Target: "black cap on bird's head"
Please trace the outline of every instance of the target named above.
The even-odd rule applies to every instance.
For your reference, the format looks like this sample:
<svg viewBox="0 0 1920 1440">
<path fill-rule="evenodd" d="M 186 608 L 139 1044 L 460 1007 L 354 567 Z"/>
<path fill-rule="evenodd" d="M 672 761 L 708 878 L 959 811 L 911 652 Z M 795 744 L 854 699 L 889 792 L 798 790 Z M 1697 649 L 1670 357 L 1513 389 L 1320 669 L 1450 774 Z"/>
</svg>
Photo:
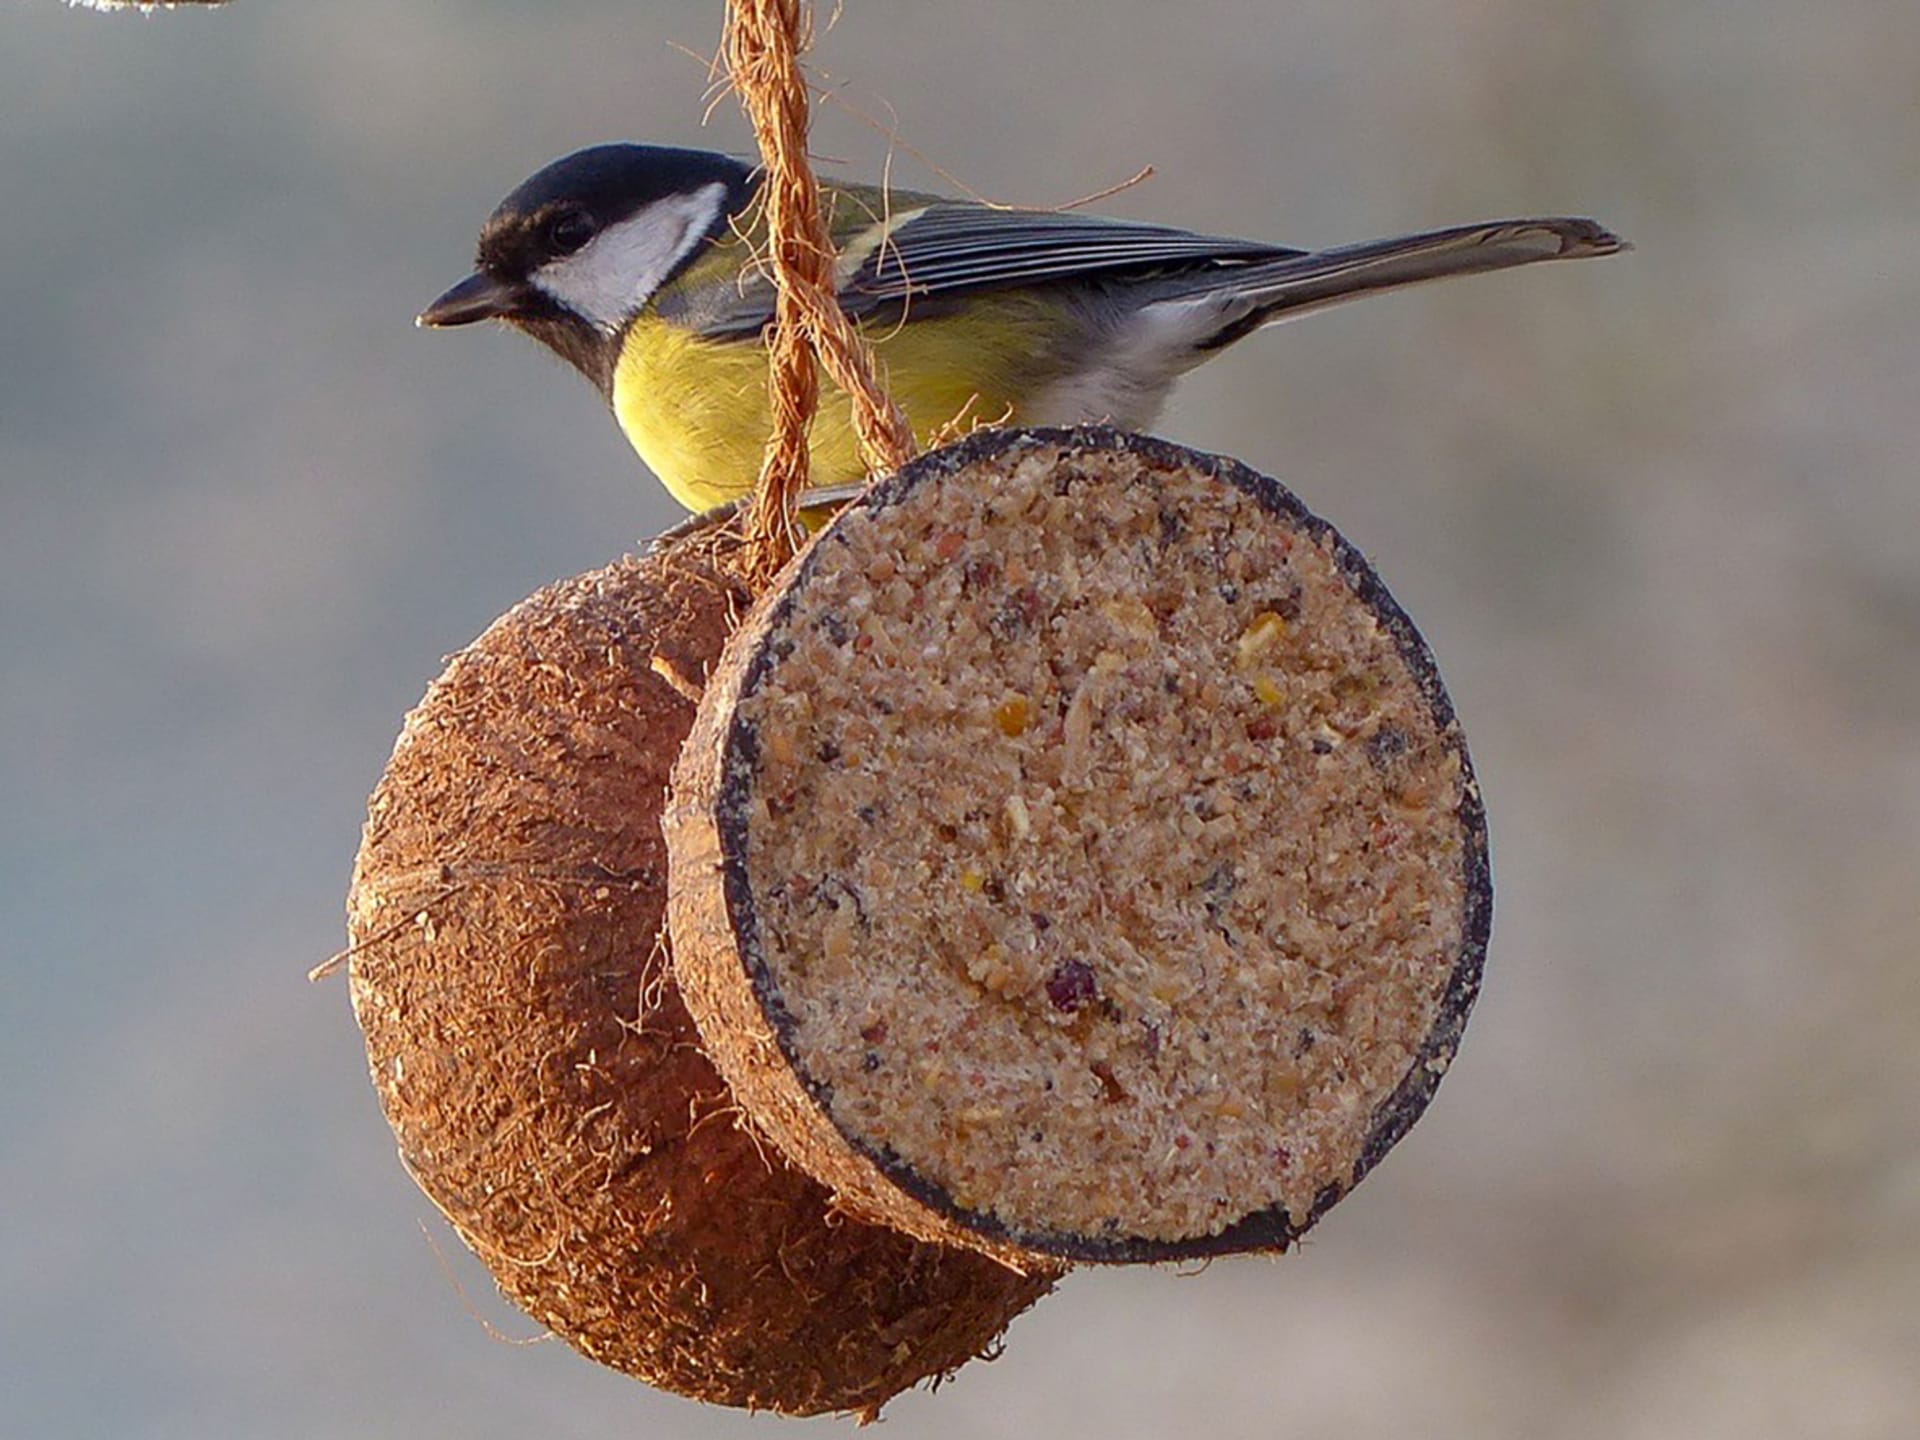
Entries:
<svg viewBox="0 0 1920 1440">
<path fill-rule="evenodd" d="M 738 160 L 717 153 L 630 144 L 608 144 L 585 149 L 551 163 L 521 184 L 492 212 L 480 236 L 475 272 L 429 305 L 416 319 L 421 326 L 444 327 L 502 319 L 546 344 L 605 390 L 610 386 L 619 333 L 631 318 L 720 234 L 751 196 L 754 172 Z"/>
</svg>

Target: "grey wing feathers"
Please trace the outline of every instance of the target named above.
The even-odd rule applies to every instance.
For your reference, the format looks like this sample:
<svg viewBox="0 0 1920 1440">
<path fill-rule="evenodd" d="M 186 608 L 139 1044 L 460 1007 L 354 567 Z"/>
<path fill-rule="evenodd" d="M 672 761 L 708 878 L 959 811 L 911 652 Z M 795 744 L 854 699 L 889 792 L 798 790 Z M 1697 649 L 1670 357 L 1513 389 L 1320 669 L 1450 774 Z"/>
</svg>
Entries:
<svg viewBox="0 0 1920 1440">
<path fill-rule="evenodd" d="M 1239 266 L 1305 254 L 1285 247 L 1197 234 L 1175 228 L 1067 213 L 1006 210 L 962 203 L 938 203 L 898 222 L 840 287 L 840 301 L 848 313 L 860 319 L 916 298 L 1119 273 L 1146 273 L 1166 266 L 1181 269 Z M 757 333 L 772 317 L 772 291 L 764 280 L 754 280 L 689 307 L 684 316 L 707 338 L 735 338 Z"/>
<path fill-rule="evenodd" d="M 956 204 L 931 206 L 892 232 L 842 288 L 846 297 L 880 304 L 919 295 L 1088 276 L 1111 271 L 1273 260 L 1304 253 L 1266 244 L 1203 235 L 1168 227 L 1055 212 L 1012 211 Z"/>
<path fill-rule="evenodd" d="M 920 297 L 1101 277 L 1138 283 L 1137 304 L 1196 308 L 1195 349 L 1216 349 L 1271 321 L 1351 298 L 1452 275 L 1470 274 L 1553 259 L 1609 254 L 1630 247 L 1592 220 L 1562 217 L 1497 221 L 1312 252 L 1188 232 L 1174 228 L 1067 213 L 1004 210 L 942 201 L 898 221 L 840 286 L 841 304 L 855 319 L 893 310 Z M 745 338 L 758 333 L 772 316 L 772 288 L 763 277 L 680 301 L 682 321 L 709 338 Z"/>
</svg>

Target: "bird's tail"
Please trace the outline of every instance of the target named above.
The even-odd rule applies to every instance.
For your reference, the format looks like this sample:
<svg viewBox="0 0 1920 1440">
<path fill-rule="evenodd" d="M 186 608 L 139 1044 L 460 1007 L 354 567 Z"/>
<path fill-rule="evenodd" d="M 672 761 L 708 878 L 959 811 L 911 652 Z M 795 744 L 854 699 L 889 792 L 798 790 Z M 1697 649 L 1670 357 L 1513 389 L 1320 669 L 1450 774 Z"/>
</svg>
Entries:
<svg viewBox="0 0 1920 1440">
<path fill-rule="evenodd" d="M 1632 247 L 1590 219 L 1562 217 L 1496 221 L 1371 242 L 1252 264 L 1236 271 L 1212 272 L 1208 286 L 1195 285 L 1191 299 L 1232 296 L 1234 315 L 1199 348 L 1214 350 L 1260 326 L 1350 299 L 1445 277 L 1477 273 L 1543 261 L 1614 254 Z"/>
</svg>

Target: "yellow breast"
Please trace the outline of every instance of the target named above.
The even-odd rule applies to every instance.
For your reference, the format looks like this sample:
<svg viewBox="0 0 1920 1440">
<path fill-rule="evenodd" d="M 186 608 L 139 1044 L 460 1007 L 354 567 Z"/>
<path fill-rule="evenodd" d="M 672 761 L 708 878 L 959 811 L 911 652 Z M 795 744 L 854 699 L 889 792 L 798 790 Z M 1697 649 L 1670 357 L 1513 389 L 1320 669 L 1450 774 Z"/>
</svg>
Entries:
<svg viewBox="0 0 1920 1440">
<path fill-rule="evenodd" d="M 771 427 L 766 352 L 759 343 L 704 340 L 646 313 L 636 320 L 626 336 L 614 378 L 613 406 L 620 425 L 644 462 L 682 505 L 696 512 L 734 499 L 753 489 Z M 883 383 L 923 440 L 960 417 L 992 422 L 1018 418 L 1022 403 L 1055 375 L 1048 342 L 1057 321 L 1046 304 L 1024 295 L 980 297 L 963 314 L 918 320 L 871 334 Z M 864 475 L 846 396 L 823 375 L 819 408 L 811 432 L 814 485 L 855 481 Z"/>
</svg>

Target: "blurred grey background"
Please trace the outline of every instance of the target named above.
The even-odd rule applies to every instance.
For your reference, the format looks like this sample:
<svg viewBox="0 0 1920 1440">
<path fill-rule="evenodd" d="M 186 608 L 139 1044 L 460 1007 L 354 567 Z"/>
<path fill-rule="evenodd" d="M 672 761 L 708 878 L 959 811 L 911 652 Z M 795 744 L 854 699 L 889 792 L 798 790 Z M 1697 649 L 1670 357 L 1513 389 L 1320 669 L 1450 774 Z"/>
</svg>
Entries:
<svg viewBox="0 0 1920 1440">
<path fill-rule="evenodd" d="M 1462 282 L 1312 318 L 1258 338 L 1189 380 L 1159 428 L 1278 474 L 1372 554 L 1437 648 L 1473 741 L 1494 825 L 1499 906 L 1488 986 L 1461 1057 L 1424 1124 L 1296 1256 L 1172 1272 L 1084 1273 L 1013 1329 L 1005 1358 L 889 1410 L 894 1437 L 1911 1437 L 1920 1427 L 1920 150 L 1920 7 L 1877 0 L 1395 0 L 851 3 L 816 55 L 844 98 L 995 199 L 1056 204 L 1158 166 L 1110 210 L 1299 244 L 1328 244 L 1513 212 L 1594 213 L 1640 245 L 1628 258 Z M 576 145 L 616 137 L 746 148 L 733 102 L 699 120 L 718 0 L 469 0 L 469 4 L 267 0 L 148 18 L 8 0 L 0 22 L 0 1437 L 732 1436 L 842 1431 L 689 1406 L 526 1337 L 404 1175 L 369 1088 L 343 982 L 302 978 L 342 942 L 341 905 L 362 811 L 402 716 L 448 653 L 541 582 L 603 563 L 673 517 L 586 385 L 514 336 L 416 333 L 412 313 L 463 272 L 478 221 L 523 174 Z M 847 109 L 824 110 L 816 150 L 877 174 L 888 141 Z M 943 186 L 903 152 L 897 181 Z"/>
</svg>

